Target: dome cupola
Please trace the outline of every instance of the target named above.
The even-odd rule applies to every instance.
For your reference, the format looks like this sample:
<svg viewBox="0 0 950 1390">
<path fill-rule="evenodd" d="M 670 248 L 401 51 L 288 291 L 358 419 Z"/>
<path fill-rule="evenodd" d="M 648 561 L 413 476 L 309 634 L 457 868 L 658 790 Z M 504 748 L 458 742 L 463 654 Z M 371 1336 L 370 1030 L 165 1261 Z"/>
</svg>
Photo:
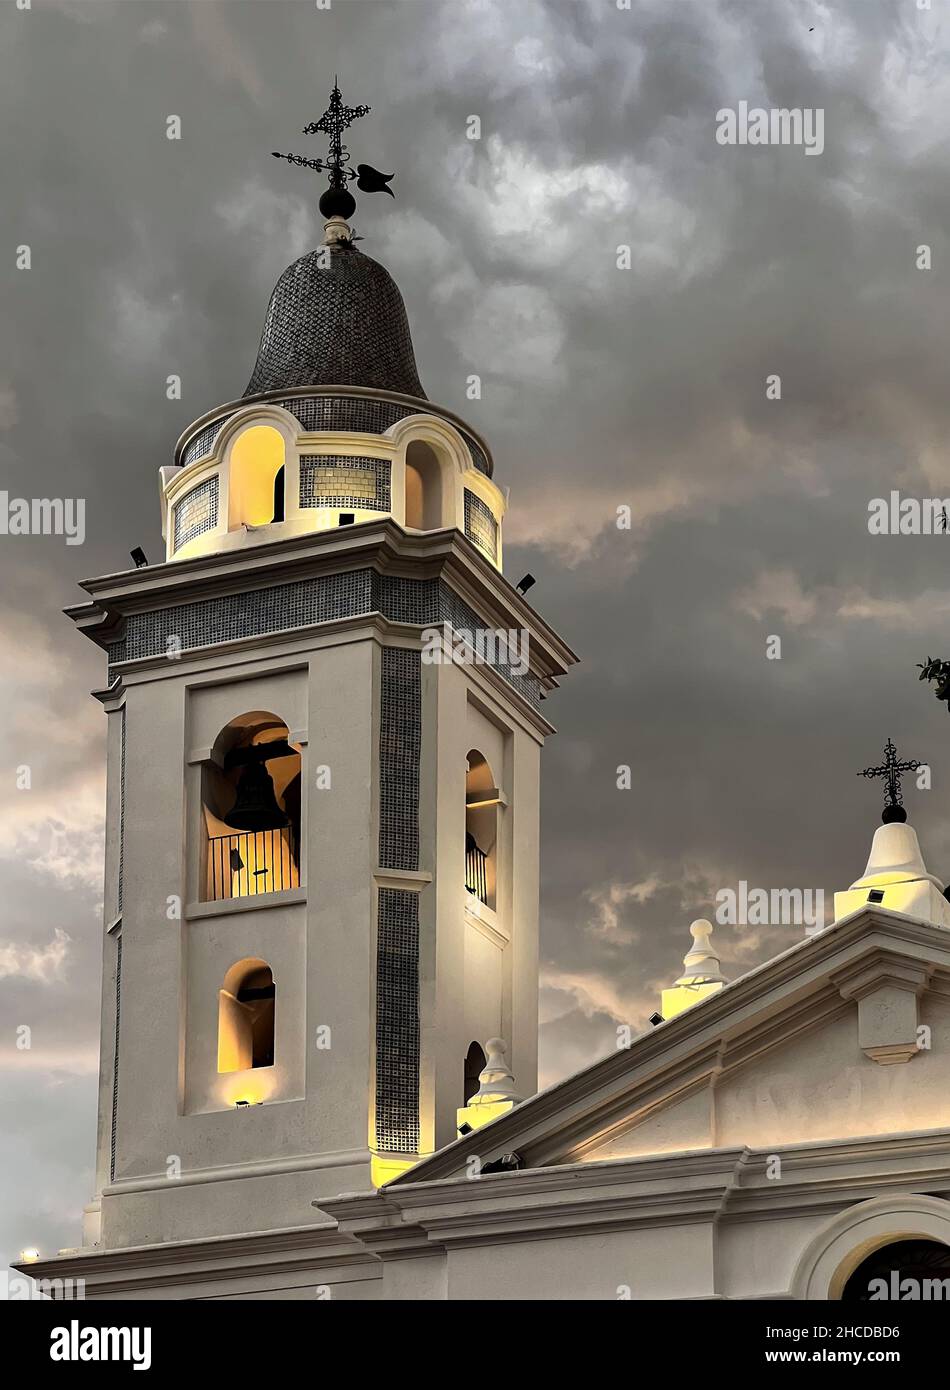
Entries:
<svg viewBox="0 0 950 1390">
<path fill-rule="evenodd" d="M 271 296 L 257 358 L 244 397 L 301 387 L 334 385 L 386 390 L 426 400 L 416 367 L 407 314 L 400 291 L 385 267 L 355 248 L 342 219 L 334 218 L 327 225 L 327 243 L 300 258 L 282 273 Z"/>
<path fill-rule="evenodd" d="M 318 201 L 324 222 L 323 244 L 299 258 L 281 274 L 271 296 L 253 372 L 242 397 L 223 404 L 192 423 L 179 440 L 173 466 L 162 469 L 163 523 L 167 559 L 187 561 L 202 555 L 264 546 L 298 537 L 391 519 L 407 532 L 458 530 L 489 565 L 502 570 L 502 524 L 507 498 L 493 481 L 491 455 L 479 435 L 453 412 L 429 401 L 419 379 L 403 297 L 388 270 L 358 249 L 348 220 L 357 207 L 349 185 L 364 193 L 385 192 L 392 177 L 361 163 L 352 171 L 342 133 L 367 107 L 345 107 L 335 85 L 328 110 L 305 131 L 327 133 L 331 142 L 326 160 L 286 154 L 276 157 L 327 173 L 329 185 Z"/>
</svg>

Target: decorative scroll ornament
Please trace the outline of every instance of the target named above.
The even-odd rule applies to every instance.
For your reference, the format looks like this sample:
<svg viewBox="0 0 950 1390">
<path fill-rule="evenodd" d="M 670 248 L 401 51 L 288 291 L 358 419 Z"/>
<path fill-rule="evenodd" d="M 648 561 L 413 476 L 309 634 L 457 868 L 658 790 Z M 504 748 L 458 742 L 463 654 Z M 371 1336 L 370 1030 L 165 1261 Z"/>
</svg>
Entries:
<svg viewBox="0 0 950 1390">
<path fill-rule="evenodd" d="M 879 766 L 866 768 L 857 774 L 866 778 L 883 778 L 885 786 L 885 807 L 881 817 L 884 824 L 906 822 L 907 814 L 903 806 L 901 783 L 900 779 L 903 773 L 917 771 L 921 765 L 919 760 L 898 761 L 897 748 L 889 737 L 885 746 L 885 761 Z"/>
<path fill-rule="evenodd" d="M 336 78 L 329 105 L 320 119 L 303 128 L 303 134 L 326 134 L 329 139 L 327 159 L 314 159 L 290 153 L 272 152 L 274 157 L 284 159 L 291 164 L 329 174 L 329 186 L 319 200 L 320 211 L 326 218 L 339 217 L 347 220 L 356 210 L 356 201 L 346 185 L 355 178 L 357 188 L 364 192 L 385 192 L 394 197 L 388 185 L 394 174 L 385 174 L 366 164 L 358 164 L 355 170 L 349 167 L 351 156 L 343 140 L 344 132 L 358 119 L 369 113 L 371 109 L 368 105 L 345 106 Z"/>
</svg>

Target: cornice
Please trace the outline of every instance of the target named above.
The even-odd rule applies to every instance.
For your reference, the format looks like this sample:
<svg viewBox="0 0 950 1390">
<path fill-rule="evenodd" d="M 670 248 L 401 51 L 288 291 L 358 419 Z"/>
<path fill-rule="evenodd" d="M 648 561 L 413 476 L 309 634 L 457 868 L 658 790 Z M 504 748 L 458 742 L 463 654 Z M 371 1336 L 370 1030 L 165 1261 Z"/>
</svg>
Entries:
<svg viewBox="0 0 950 1390">
<path fill-rule="evenodd" d="M 736 1223 L 828 1214 L 881 1193 L 916 1193 L 950 1189 L 950 1129 L 752 1150 L 746 1147 L 702 1150 L 429 1181 L 321 1202 L 321 1208 L 337 1219 L 341 1229 L 382 1259 L 428 1254 L 469 1244 L 499 1244 L 511 1241 L 702 1221 Z M 764 1172 L 777 1153 L 782 1158 L 782 1182 L 768 1181 Z"/>
<path fill-rule="evenodd" d="M 341 1231 L 354 1237 L 381 1259 L 426 1255 L 455 1246 L 558 1237 L 565 1234 L 683 1224 L 712 1219 L 721 1208 L 725 1193 L 733 1186 L 748 1151 L 742 1147 L 592 1165 L 568 1165 L 420 1184 L 394 1190 L 391 1184 L 382 1192 L 321 1202 L 321 1209 L 338 1219 Z"/>
<path fill-rule="evenodd" d="M 314 1201 L 330 1221 L 274 1231 L 194 1239 L 118 1249 L 65 1251 L 55 1258 L 16 1267 L 34 1279 L 84 1278 L 92 1296 L 103 1297 L 229 1282 L 250 1281 L 261 1292 L 267 1279 L 301 1273 L 317 1278 L 332 1268 L 362 1279 L 380 1277 L 384 1261 L 437 1255 L 451 1248 L 701 1222 L 728 1224 L 826 1215 L 878 1196 L 950 1191 L 950 1128 L 891 1135 L 795 1144 L 767 1150 L 736 1146 L 421 1182 Z M 782 1182 L 769 1181 L 765 1169 L 778 1153 L 782 1161 Z"/>
<path fill-rule="evenodd" d="M 241 660 L 253 665 L 300 656 L 299 666 L 305 666 L 308 657 L 317 648 L 373 637 L 385 645 L 419 648 L 420 627 L 391 621 L 378 612 L 369 612 L 350 618 L 334 619 L 312 625 L 257 634 L 187 649 L 172 663 L 162 654 L 116 662 L 111 667 L 124 689 L 145 680 L 178 678 L 182 673 L 197 677 L 209 670 L 219 677 L 222 659 Z M 481 686 L 484 697 L 492 696 L 527 728 L 542 739 L 554 733 L 556 729 L 525 696 L 492 666 L 474 664 L 467 669 L 474 684 Z"/>
<path fill-rule="evenodd" d="M 327 531 L 311 533 L 244 549 L 194 557 L 81 581 L 92 601 L 63 610 L 82 630 L 102 647 L 115 638 L 124 616 L 329 574 L 371 568 L 382 574 L 416 579 L 441 577 L 488 622 L 504 629 L 515 627 L 529 631 L 532 668 L 550 688 L 578 659 L 575 653 L 463 534 L 454 528 L 411 534 L 390 518 Z"/>
<path fill-rule="evenodd" d="M 390 1184 L 392 1190 L 465 1171 L 468 1158 L 476 1154 L 484 1162 L 510 1151 L 519 1151 L 532 1163 L 540 1153 L 549 1159 L 563 1148 L 564 1137 L 581 1133 L 603 1114 L 609 1128 L 625 1107 L 635 1106 L 645 1087 L 668 1084 L 679 1067 L 682 1073 L 723 1065 L 733 1047 L 739 1064 L 759 1050 L 782 1042 L 784 1028 L 813 1026 L 820 1016 L 808 1014 L 814 1007 L 832 1013 L 833 976 L 862 959 L 887 951 L 896 959 L 924 961 L 945 971 L 950 967 L 950 931 L 885 909 L 869 908 L 804 940 L 670 1020 L 639 1036 L 627 1049 L 613 1053 L 532 1098 L 428 1158 Z M 710 1049 L 722 1048 L 722 1062 L 711 1058 Z M 756 1041 L 758 1030 L 764 1029 L 764 1041 Z"/>
<path fill-rule="evenodd" d="M 85 1279 L 88 1289 L 97 1296 L 124 1296 L 133 1290 L 145 1291 L 181 1285 L 197 1285 L 222 1280 L 234 1281 L 334 1267 L 366 1267 L 368 1277 L 375 1277 L 379 1265 L 361 1244 L 341 1233 L 336 1223 L 319 1222 L 308 1226 L 237 1235 L 229 1235 L 109 1249 L 100 1248 L 65 1251 L 52 1258 L 15 1267 L 33 1279 Z"/>
</svg>

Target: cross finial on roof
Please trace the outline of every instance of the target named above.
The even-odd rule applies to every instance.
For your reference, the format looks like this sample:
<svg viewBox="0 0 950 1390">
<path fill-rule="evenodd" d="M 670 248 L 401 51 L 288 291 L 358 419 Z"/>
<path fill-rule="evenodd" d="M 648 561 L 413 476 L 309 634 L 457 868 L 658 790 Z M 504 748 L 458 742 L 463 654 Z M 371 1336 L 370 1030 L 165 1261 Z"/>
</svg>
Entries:
<svg viewBox="0 0 950 1390">
<path fill-rule="evenodd" d="M 344 105 L 336 77 L 328 108 L 319 119 L 303 128 L 305 134 L 326 134 L 329 138 L 327 159 L 313 159 L 289 153 L 272 152 L 274 157 L 284 159 L 293 164 L 327 173 L 329 177 L 329 187 L 320 198 L 319 207 L 324 216 L 348 218 L 355 212 L 356 202 L 346 185 L 355 178 L 359 190 L 366 192 L 384 191 L 394 196 L 388 184 L 394 175 L 383 174 L 370 166 L 361 164 L 354 170 L 349 168 L 350 154 L 343 140 L 343 134 L 354 122 L 369 113 L 372 108 L 362 104 L 351 107 Z"/>
<path fill-rule="evenodd" d="M 901 779 L 903 773 L 917 771 L 921 764 L 919 760 L 898 761 L 896 746 L 889 737 L 885 746 L 885 761 L 879 766 L 866 768 L 857 774 L 866 778 L 882 777 L 885 784 L 885 807 L 882 813 L 882 821 L 886 824 L 895 822 L 902 823 L 907 821 L 907 814 L 903 806 Z"/>
</svg>

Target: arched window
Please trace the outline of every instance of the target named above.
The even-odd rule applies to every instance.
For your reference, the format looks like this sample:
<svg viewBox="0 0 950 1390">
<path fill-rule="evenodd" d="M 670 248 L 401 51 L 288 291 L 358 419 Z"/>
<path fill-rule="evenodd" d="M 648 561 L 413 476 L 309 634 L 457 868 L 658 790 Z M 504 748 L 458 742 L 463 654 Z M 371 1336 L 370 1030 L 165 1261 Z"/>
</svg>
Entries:
<svg viewBox="0 0 950 1390">
<path fill-rule="evenodd" d="M 225 1073 L 272 1066 L 274 1062 L 275 984 L 270 967 L 260 959 L 245 959 L 232 966 L 226 975 L 223 986 L 219 991 L 218 1058 L 218 1073 Z"/>
<path fill-rule="evenodd" d="M 467 756 L 466 793 L 465 883 L 467 890 L 488 907 L 495 908 L 496 888 L 497 811 L 499 795 L 491 768 L 480 751 L 472 749 Z"/>
<path fill-rule="evenodd" d="M 300 751 L 289 742 L 289 729 L 276 715 L 257 710 L 235 718 L 222 730 L 202 771 L 203 828 L 204 832 L 203 900 L 214 901 L 283 891 L 300 885 Z"/>
<path fill-rule="evenodd" d="M 467 1107 L 471 1099 L 479 1090 L 479 1078 L 486 1065 L 486 1056 L 478 1042 L 473 1041 L 470 1046 L 466 1055 L 464 1067 L 463 1105 Z"/>
<path fill-rule="evenodd" d="M 425 441 L 413 440 L 408 446 L 406 456 L 406 502 L 405 515 L 407 527 L 422 530 L 438 529 L 442 526 L 443 514 L 443 493 L 442 472 L 439 460 L 433 449 Z"/>
<path fill-rule="evenodd" d="M 909 1299 L 945 1298 L 950 1287 L 950 1247 L 939 1241 L 920 1238 L 896 1241 L 878 1249 L 861 1262 L 848 1279 L 841 1295 L 841 1302 L 900 1301 L 905 1294 Z"/>
<path fill-rule="evenodd" d="M 229 530 L 234 530 L 242 525 L 259 526 L 282 520 L 284 516 L 283 468 L 285 459 L 285 441 L 279 430 L 269 425 L 250 426 L 238 436 L 231 448 L 229 464 Z"/>
</svg>

